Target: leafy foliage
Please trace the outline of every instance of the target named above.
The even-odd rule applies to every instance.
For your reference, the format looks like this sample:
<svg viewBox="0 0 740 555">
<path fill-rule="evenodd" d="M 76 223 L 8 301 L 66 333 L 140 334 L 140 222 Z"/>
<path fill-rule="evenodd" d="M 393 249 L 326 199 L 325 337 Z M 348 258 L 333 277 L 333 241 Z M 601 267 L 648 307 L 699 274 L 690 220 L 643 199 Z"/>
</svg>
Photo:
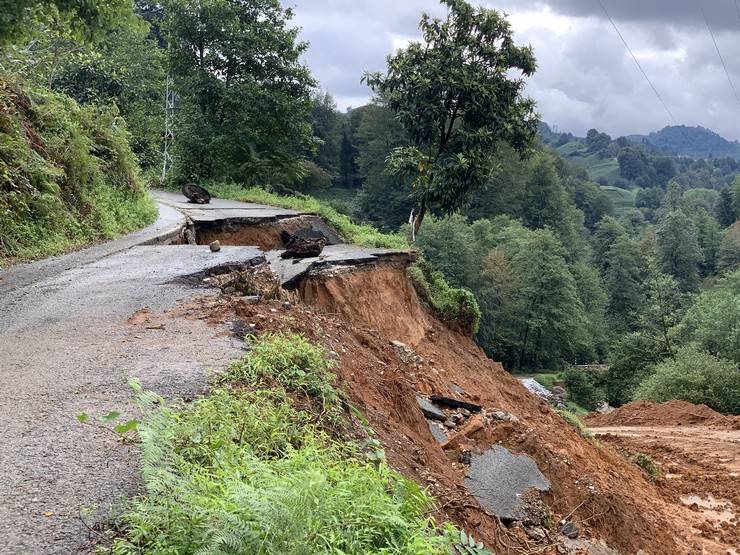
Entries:
<svg viewBox="0 0 740 555">
<path fill-rule="evenodd" d="M 516 47 L 510 25 L 501 13 L 486 8 L 474 8 L 463 0 L 442 0 L 448 8 L 448 16 L 442 20 L 423 15 L 420 24 L 424 42 L 414 42 L 389 57 L 387 74 L 366 74 L 365 79 L 379 97 L 394 113 L 407 134 L 411 145 L 396 148 L 389 159 L 389 170 L 396 175 L 410 177 L 413 181 L 412 197 L 418 209 L 414 230 L 418 229 L 428 208 L 436 208 L 446 214 L 462 207 L 473 192 L 485 183 L 492 167 L 492 154 L 498 141 L 503 140 L 523 152 L 537 131 L 533 100 L 522 97 L 523 79 L 508 76 L 512 71 L 529 76 L 536 70 L 531 47 Z"/>
<path fill-rule="evenodd" d="M 0 258 L 30 259 L 61 252 L 100 238 L 108 238 L 137 228 L 153 220 L 156 213 L 153 203 L 139 183 L 136 161 L 129 147 L 125 124 L 114 110 L 95 107 L 81 107 L 67 97 L 21 83 L 3 75 L 0 79 Z"/>
<path fill-rule="evenodd" d="M 633 462 L 639 466 L 645 473 L 648 477 L 650 481 L 656 481 L 659 476 L 659 472 L 658 468 L 653 459 L 649 456 L 645 454 L 641 453 L 637 453 L 632 457 Z"/>
<path fill-rule="evenodd" d="M 283 9 L 278 0 L 173 0 L 166 3 L 171 73 L 179 97 L 174 149 L 175 162 L 173 181 L 179 183 L 188 180 L 198 181 L 210 178 L 231 179 L 254 186 L 290 186 L 309 175 L 304 153 L 315 148 L 309 119 L 312 107 L 310 94 L 315 82 L 299 58 L 308 45 L 297 40 L 298 29 L 289 27 L 292 11 Z"/>
<path fill-rule="evenodd" d="M 312 413 L 301 410 L 283 388 L 329 392 L 332 384 L 321 381 L 330 378 L 321 350 L 296 337 L 270 336 L 254 345 L 253 353 L 231 367 L 228 380 L 239 388 L 215 389 L 210 396 L 181 407 L 163 407 L 150 411 L 140 430 L 147 495 L 136 499 L 124 516 L 125 535 L 112 546 L 114 554 L 231 553 L 297 554 L 310 553 L 348 553 L 446 554 L 462 542 L 460 534 L 450 526 L 440 535 L 428 516 L 432 501 L 417 485 L 391 470 L 383 459 L 370 457 L 353 441 L 327 436 Z"/>
<path fill-rule="evenodd" d="M 734 362 L 718 358 L 691 345 L 687 345 L 678 350 L 674 358 L 669 358 L 655 366 L 649 376 L 637 387 L 633 398 L 662 402 L 674 399 L 680 399 L 695 403 L 703 403 L 720 412 L 740 415 L 740 366 Z"/>
<path fill-rule="evenodd" d="M 467 333 L 474 334 L 478 331 L 481 315 L 479 307 L 474 295 L 466 289 L 450 287 L 444 279 L 441 273 L 437 270 L 426 260 L 423 259 L 409 269 L 409 275 L 421 299 L 445 322 L 458 326 Z"/>
<path fill-rule="evenodd" d="M 578 416 L 572 412 L 568 410 L 562 409 L 556 409 L 556 411 L 565 422 L 574 428 L 583 438 L 588 439 L 593 437 L 591 433 L 585 426 Z"/>
<path fill-rule="evenodd" d="M 598 383 L 599 379 L 594 374 L 583 369 L 572 366 L 564 370 L 563 377 L 569 397 L 578 404 L 591 411 L 596 410 L 605 400 L 605 393 Z"/>
</svg>

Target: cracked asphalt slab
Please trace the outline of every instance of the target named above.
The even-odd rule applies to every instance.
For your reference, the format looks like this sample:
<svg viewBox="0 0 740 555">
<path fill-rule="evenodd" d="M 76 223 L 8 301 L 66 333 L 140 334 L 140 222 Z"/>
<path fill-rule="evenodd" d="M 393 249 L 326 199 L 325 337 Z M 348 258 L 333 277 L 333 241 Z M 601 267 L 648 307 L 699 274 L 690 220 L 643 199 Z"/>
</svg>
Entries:
<svg viewBox="0 0 740 555">
<path fill-rule="evenodd" d="M 92 420 L 114 409 L 123 413 L 124 418 L 136 416 L 127 379 L 138 376 L 143 386 L 170 398 L 191 397 L 207 387 L 208 369 L 221 367 L 242 353 L 239 341 L 199 320 L 175 319 L 163 329 L 145 329 L 125 323 L 133 313 L 146 306 L 157 312 L 174 307 L 178 302 L 204 292 L 174 278 L 225 264 L 249 263 L 263 254 L 254 247 L 225 247 L 215 254 L 205 246 L 137 246 L 4 292 L 0 298 L 0 459 L 0 554 L 75 554 L 88 548 L 91 533 L 80 517 L 85 508 L 98 508 L 97 515 L 102 516 L 122 497 L 136 493 L 141 488 L 137 447 L 120 443 L 114 434 L 76 421 L 76 414 L 88 412 Z"/>
<path fill-rule="evenodd" d="M 209 293 L 197 280 L 181 278 L 202 274 L 216 267 L 250 265 L 277 257 L 279 251 L 264 253 L 251 246 L 225 246 L 213 253 L 207 246 L 167 244 L 177 240 L 187 220 L 237 218 L 246 221 L 272 221 L 297 214 L 293 211 L 215 198 L 210 208 L 186 203 L 184 197 L 173 193 L 153 192 L 159 203 L 159 218 L 154 224 L 136 233 L 69 254 L 0 270 L 0 555 L 44 555 L 88 552 L 96 534 L 89 526 L 109 514 L 126 498 L 142 490 L 137 445 L 121 443 L 112 432 L 77 421 L 76 416 L 85 411 L 96 424 L 97 418 L 115 409 L 126 419 L 137 416 L 127 379 L 137 376 L 144 387 L 169 399 L 191 398 L 207 388 L 210 369 L 222 367 L 243 354 L 243 343 L 232 336 L 226 325 L 215 328 L 198 319 L 172 318 L 163 326 L 132 326 L 126 321 L 141 308 L 162 313 L 195 296 Z M 275 260 L 270 261 L 285 283 L 317 266 L 367 263 L 395 253 L 381 249 L 361 249 L 345 245 L 330 246 L 323 258 L 305 260 L 286 269 Z"/>
</svg>

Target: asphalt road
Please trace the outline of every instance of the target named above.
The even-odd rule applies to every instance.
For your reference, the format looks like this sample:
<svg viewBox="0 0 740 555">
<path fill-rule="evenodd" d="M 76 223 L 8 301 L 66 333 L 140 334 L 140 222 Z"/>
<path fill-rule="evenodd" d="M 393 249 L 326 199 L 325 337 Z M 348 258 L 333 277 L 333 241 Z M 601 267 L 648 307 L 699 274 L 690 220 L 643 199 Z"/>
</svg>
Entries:
<svg viewBox="0 0 740 555">
<path fill-rule="evenodd" d="M 185 219 L 181 212 L 160 204 L 160 215 L 155 225 L 117 240 L 65 255 L 0 271 L 0 555 L 35 555 L 76 553 L 86 550 L 95 533 L 88 530 L 89 523 L 115 509 L 120 498 L 136 493 L 141 486 L 136 446 L 121 444 L 114 434 L 78 422 L 75 415 L 86 411 L 93 419 L 114 409 L 126 417 L 136 417 L 127 378 L 138 377 L 144 386 L 170 398 L 192 396 L 207 387 L 207 369 L 222 366 L 242 353 L 240 342 L 198 320 L 176 319 L 162 329 L 147 329 L 125 323 L 132 313 L 146 306 L 158 312 L 175 306 L 179 300 L 207 292 L 172 279 L 227 262 L 245 262 L 263 254 L 253 247 L 226 247 L 214 254 L 205 246 L 138 246 L 176 237 Z"/>
<path fill-rule="evenodd" d="M 187 215 L 194 220 L 219 214 L 225 218 L 261 221 L 290 216 L 290 211 L 217 199 L 210 208 L 187 205 L 179 195 L 156 192 L 161 213 L 157 223 L 137 233 L 74 253 L 0 271 L 0 555 L 37 555 L 79 553 L 88 549 L 96 534 L 87 527 L 114 509 L 122 498 L 138 492 L 141 486 L 136 446 L 121 444 L 115 435 L 75 419 L 82 411 L 91 415 L 91 423 L 110 411 L 120 411 L 125 419 L 136 416 L 127 379 L 137 376 L 145 387 L 169 398 L 191 397 L 207 388 L 208 369 L 221 367 L 242 354 L 242 342 L 198 319 L 170 318 L 164 328 L 134 326 L 125 321 L 141 308 L 162 312 L 195 295 L 208 294 L 208 290 L 192 288 L 192 281 L 175 279 L 227 263 L 247 263 L 265 255 L 254 247 L 226 246 L 214 254 L 207 246 L 185 245 L 144 246 L 177 237 Z M 315 263 L 349 264 L 370 261 L 393 254 L 382 249 L 360 249 L 339 244 L 331 248 L 323 260 L 309 259 L 281 273 L 293 275 L 299 267 L 304 273 Z M 280 259 L 273 251 L 268 257 Z"/>
</svg>

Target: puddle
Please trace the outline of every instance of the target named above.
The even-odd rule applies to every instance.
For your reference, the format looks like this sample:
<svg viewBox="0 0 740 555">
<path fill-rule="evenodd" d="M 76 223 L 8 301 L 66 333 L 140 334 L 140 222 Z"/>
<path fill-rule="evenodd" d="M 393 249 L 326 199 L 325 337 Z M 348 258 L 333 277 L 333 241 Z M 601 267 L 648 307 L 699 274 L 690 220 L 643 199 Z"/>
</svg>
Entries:
<svg viewBox="0 0 740 555">
<path fill-rule="evenodd" d="M 688 506 L 697 505 L 701 510 L 702 515 L 706 517 L 711 522 L 719 524 L 724 523 L 731 523 L 736 517 L 735 513 L 728 507 L 732 506 L 728 500 L 720 499 L 716 499 L 712 494 L 707 494 L 705 498 L 697 495 L 684 495 L 680 497 L 681 502 Z"/>
</svg>

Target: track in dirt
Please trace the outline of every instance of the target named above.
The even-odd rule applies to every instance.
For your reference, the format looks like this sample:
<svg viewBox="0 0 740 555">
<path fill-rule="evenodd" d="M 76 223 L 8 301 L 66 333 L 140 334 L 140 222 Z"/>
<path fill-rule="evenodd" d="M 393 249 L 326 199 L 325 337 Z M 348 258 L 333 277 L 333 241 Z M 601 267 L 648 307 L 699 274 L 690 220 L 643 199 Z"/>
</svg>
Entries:
<svg viewBox="0 0 740 555">
<path fill-rule="evenodd" d="M 667 502 L 676 504 L 675 525 L 692 531 L 695 537 L 702 542 L 703 552 L 709 555 L 739 555 L 740 549 L 740 430 L 701 426 L 610 426 L 589 428 L 600 441 L 611 444 L 628 457 L 640 452 L 649 455 L 660 468 L 660 475 L 656 483 L 661 494 Z"/>
</svg>

